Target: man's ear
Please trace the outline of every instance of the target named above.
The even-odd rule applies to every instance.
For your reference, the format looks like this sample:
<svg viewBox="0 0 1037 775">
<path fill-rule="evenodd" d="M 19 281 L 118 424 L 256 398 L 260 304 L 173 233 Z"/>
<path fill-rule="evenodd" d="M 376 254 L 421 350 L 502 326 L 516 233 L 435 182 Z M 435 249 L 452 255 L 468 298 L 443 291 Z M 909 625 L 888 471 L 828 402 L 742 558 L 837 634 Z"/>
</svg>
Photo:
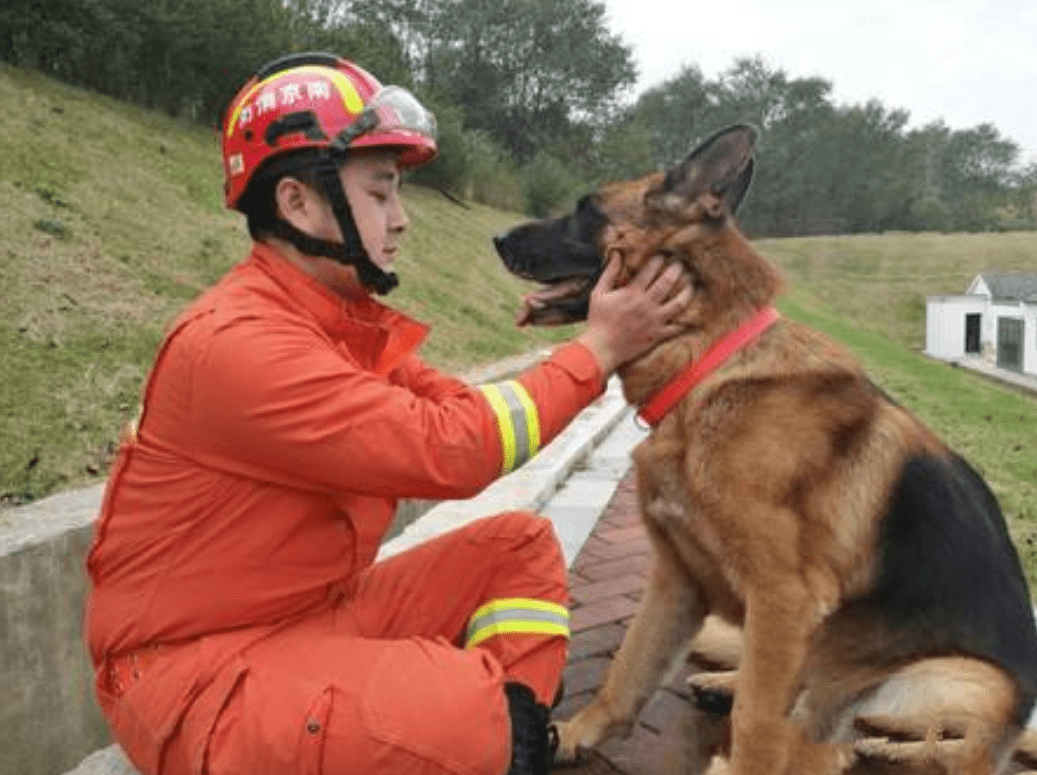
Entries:
<svg viewBox="0 0 1037 775">
<path fill-rule="evenodd" d="M 287 221 L 297 228 L 304 230 L 311 215 L 313 192 L 302 182 L 292 176 L 285 176 L 280 178 L 275 186 L 274 193 L 278 214 Z"/>
</svg>

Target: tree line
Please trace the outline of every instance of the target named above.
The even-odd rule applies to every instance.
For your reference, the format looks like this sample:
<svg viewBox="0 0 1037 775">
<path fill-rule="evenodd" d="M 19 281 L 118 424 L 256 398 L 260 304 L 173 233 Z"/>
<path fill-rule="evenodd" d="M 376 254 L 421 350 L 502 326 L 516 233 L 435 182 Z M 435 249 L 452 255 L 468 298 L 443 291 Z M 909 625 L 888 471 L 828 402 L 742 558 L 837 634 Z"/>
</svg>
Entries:
<svg viewBox="0 0 1037 775">
<path fill-rule="evenodd" d="M 855 105 L 835 105 L 830 82 L 820 78 L 795 78 L 755 57 L 743 58 L 712 80 L 694 65 L 630 100 L 637 73 L 630 47 L 607 27 L 604 4 L 598 0 L 150 0 L 7 0 L 0 10 L 0 60 L 190 120 L 218 126 L 226 102 L 257 65 L 290 51 L 332 50 L 359 61 L 385 82 L 410 86 L 434 109 L 440 121 L 441 155 L 435 164 L 419 173 L 422 181 L 472 199 L 541 216 L 569 203 L 576 194 L 604 180 L 641 174 L 678 160 L 712 132 L 731 123 L 749 122 L 761 129 L 756 181 L 741 214 L 745 230 L 760 236 L 912 230 L 970 231 L 1037 228 L 1037 164 L 1021 167 L 1019 146 L 990 124 L 954 130 L 941 121 L 909 129 L 909 113 L 874 101 Z"/>
</svg>

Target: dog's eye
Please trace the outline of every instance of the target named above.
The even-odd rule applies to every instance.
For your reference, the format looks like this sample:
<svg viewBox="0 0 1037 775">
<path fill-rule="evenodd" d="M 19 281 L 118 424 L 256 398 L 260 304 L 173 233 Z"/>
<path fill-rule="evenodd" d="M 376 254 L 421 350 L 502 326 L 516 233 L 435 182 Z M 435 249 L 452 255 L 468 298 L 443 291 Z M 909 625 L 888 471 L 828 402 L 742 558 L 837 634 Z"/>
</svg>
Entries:
<svg viewBox="0 0 1037 775">
<path fill-rule="evenodd" d="M 574 211 L 571 221 L 571 229 L 577 239 L 587 242 L 593 242 L 608 221 L 594 200 L 592 196 L 588 195 L 580 199 Z"/>
<path fill-rule="evenodd" d="M 678 204 L 675 198 L 666 196 L 663 192 L 652 192 L 645 197 L 645 208 L 642 215 L 642 220 L 647 227 L 652 228 L 671 221 L 679 208 L 674 206 Z"/>
</svg>

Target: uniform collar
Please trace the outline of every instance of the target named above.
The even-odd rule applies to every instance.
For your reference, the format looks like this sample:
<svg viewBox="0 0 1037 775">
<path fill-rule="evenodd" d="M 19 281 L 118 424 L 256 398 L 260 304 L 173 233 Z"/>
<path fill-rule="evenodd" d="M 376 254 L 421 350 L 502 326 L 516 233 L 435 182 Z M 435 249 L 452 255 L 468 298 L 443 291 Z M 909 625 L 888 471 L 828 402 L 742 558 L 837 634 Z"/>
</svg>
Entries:
<svg viewBox="0 0 1037 775">
<path fill-rule="evenodd" d="M 364 366 L 382 374 L 388 373 L 405 357 L 416 351 L 424 341 L 429 331 L 428 326 L 369 297 L 347 301 L 296 266 L 272 247 L 264 243 L 255 242 L 249 260 L 268 276 L 329 335 L 335 340 L 343 342 Z"/>
</svg>

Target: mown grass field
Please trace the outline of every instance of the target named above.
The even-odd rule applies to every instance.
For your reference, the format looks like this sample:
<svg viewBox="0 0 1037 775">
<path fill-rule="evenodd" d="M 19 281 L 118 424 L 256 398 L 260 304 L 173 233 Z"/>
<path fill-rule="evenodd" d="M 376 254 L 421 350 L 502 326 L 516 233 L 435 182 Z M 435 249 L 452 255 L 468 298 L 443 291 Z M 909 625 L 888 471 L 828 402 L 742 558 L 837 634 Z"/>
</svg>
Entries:
<svg viewBox="0 0 1037 775">
<path fill-rule="evenodd" d="M 36 75 L 0 67 L 0 260 L 0 507 L 101 480 L 122 426 L 136 411 L 140 387 L 166 325 L 179 309 L 244 255 L 249 244 L 240 218 L 222 208 L 218 137 L 215 133 L 58 84 Z M 985 268 L 1037 270 L 1037 233 L 992 235 L 889 235 L 759 241 L 759 248 L 785 271 L 791 287 L 780 303 L 783 312 L 827 331 L 856 351 L 879 383 L 953 444 L 987 476 L 1006 511 L 1032 581 L 1037 577 L 1037 398 L 923 358 L 925 294 L 961 293 L 971 278 Z M 444 369 L 460 372 L 559 340 L 567 331 L 518 330 L 511 324 L 517 298 L 526 288 L 503 271 L 489 244 L 491 235 L 523 218 L 476 205 L 463 208 L 432 191 L 409 186 L 404 193 L 413 224 L 398 268 L 403 282 L 391 302 L 434 327 L 423 356 Z"/>
</svg>

